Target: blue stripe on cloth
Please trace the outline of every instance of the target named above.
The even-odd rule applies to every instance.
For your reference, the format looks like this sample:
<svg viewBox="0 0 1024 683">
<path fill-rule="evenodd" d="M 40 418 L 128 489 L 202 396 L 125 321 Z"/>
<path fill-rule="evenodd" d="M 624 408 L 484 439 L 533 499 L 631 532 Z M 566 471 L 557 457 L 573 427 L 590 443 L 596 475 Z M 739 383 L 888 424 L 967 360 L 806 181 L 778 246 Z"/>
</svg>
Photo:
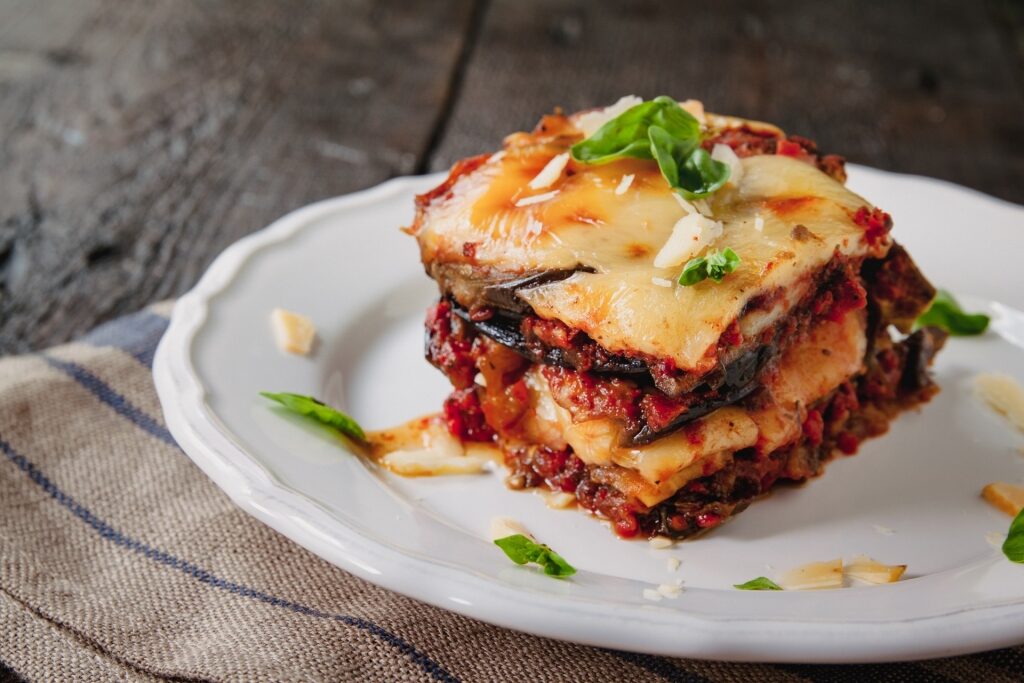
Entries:
<svg viewBox="0 0 1024 683">
<path fill-rule="evenodd" d="M 41 357 L 53 367 L 62 371 L 88 390 L 102 402 L 143 430 L 171 445 L 178 446 L 173 437 L 163 424 L 134 405 L 125 397 L 81 365 L 70 361 L 62 360 L 45 354 Z"/>
<path fill-rule="evenodd" d="M 121 547 L 135 552 L 155 562 L 182 572 L 201 582 L 237 595 L 307 616 L 339 622 L 367 632 L 395 648 L 437 681 L 458 683 L 458 679 L 431 658 L 400 637 L 370 621 L 354 616 L 330 613 L 282 598 L 221 578 L 202 568 L 123 534 L 101 519 L 58 487 L 24 456 L 14 450 L 7 442 L 0 438 L 0 451 L 46 493 L 105 539 Z"/>
<path fill-rule="evenodd" d="M 145 310 L 137 313 L 119 318 L 99 326 L 80 339 L 81 342 L 94 346 L 117 348 L 135 357 L 139 362 L 148 367 L 152 367 L 153 359 L 157 345 L 170 323 L 167 318 Z"/>
<path fill-rule="evenodd" d="M 709 683 L 709 680 L 697 674 L 685 671 L 677 667 L 667 658 L 637 653 L 602 648 L 603 651 L 624 661 L 637 666 L 672 683 Z"/>
</svg>

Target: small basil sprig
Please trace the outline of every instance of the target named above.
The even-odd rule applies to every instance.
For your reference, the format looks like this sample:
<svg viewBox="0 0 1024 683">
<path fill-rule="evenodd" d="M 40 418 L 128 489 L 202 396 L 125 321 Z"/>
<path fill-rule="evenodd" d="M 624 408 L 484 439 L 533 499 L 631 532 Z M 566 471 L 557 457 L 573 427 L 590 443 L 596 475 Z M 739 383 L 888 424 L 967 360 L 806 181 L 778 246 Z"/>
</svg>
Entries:
<svg viewBox="0 0 1024 683">
<path fill-rule="evenodd" d="M 523 534 L 516 534 L 494 540 L 495 544 L 514 562 L 521 565 L 531 562 L 538 564 L 543 568 L 545 574 L 558 578 L 568 577 L 576 573 L 576 569 L 571 566 L 559 555 L 546 545 L 537 543 Z"/>
<path fill-rule="evenodd" d="M 1005 556 L 1010 560 L 1017 563 L 1024 563 L 1024 510 L 1022 510 L 1011 523 L 1007 537 L 1002 546 L 1002 550 Z"/>
<path fill-rule="evenodd" d="M 723 250 L 711 252 L 704 256 L 692 259 L 687 263 L 678 279 L 679 285 L 690 286 L 708 279 L 718 282 L 722 281 L 726 275 L 735 271 L 741 262 L 740 258 L 732 249 L 727 247 Z"/>
<path fill-rule="evenodd" d="M 766 577 L 761 576 L 741 584 L 734 585 L 734 588 L 741 590 L 754 590 L 758 591 L 765 590 L 778 591 L 783 589 L 774 582 Z"/>
<path fill-rule="evenodd" d="M 363 442 L 367 441 L 365 433 L 358 423 L 352 418 L 312 397 L 289 393 L 282 393 L 260 392 L 262 396 L 281 404 L 293 412 L 310 417 L 323 424 L 336 428 L 348 437 Z"/>
<path fill-rule="evenodd" d="M 972 314 L 964 312 L 952 295 L 948 291 L 940 290 L 928 309 L 915 321 L 915 328 L 930 326 L 940 327 L 955 336 L 968 336 L 979 335 L 985 332 L 990 321 L 989 316 L 982 314 Z"/>
<path fill-rule="evenodd" d="M 652 159 L 656 161 L 662 174 L 671 187 L 689 200 L 706 197 L 723 186 L 729 177 L 729 166 L 715 160 L 701 147 L 701 132 L 699 122 L 670 97 L 661 96 L 633 107 L 606 123 L 591 136 L 573 146 L 571 152 L 573 159 L 583 163 L 602 164 L 625 158 Z"/>
</svg>

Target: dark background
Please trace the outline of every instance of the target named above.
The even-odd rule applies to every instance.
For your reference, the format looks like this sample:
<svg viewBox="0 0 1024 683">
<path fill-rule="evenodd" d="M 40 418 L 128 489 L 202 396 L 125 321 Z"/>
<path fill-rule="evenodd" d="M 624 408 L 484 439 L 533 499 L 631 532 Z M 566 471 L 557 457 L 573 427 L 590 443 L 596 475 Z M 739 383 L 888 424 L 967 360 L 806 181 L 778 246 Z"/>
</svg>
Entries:
<svg viewBox="0 0 1024 683">
<path fill-rule="evenodd" d="M 506 133 L 527 127 L 558 104 L 570 110 L 613 102 L 623 94 L 703 99 L 711 110 L 772 121 L 858 163 L 947 179 L 1024 203 L 1024 12 L 1019 2 L 795 2 L 743 0 L 603 3 L 580 0 L 391 2 L 118 0 L 0 0 L 0 354 L 29 351 L 69 339 L 102 321 L 185 291 L 225 246 L 303 203 L 373 185 L 391 176 L 442 169 L 461 156 L 495 148 Z"/>
</svg>

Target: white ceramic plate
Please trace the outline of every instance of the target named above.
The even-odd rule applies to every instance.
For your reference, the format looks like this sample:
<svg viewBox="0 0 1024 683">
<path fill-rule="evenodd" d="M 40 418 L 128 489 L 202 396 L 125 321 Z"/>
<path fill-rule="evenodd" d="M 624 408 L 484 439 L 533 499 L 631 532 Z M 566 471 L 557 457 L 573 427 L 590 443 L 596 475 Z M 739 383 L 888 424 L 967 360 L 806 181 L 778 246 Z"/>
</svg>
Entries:
<svg viewBox="0 0 1024 683">
<path fill-rule="evenodd" d="M 811 485 L 779 491 L 704 538 L 655 551 L 644 541 L 619 541 L 604 524 L 580 512 L 548 509 L 539 495 L 505 489 L 500 475 L 400 479 L 344 451 L 340 442 L 300 418 L 287 419 L 257 395 L 258 390 L 299 391 L 345 407 L 368 428 L 383 428 L 438 409 L 448 389 L 446 380 L 423 359 L 421 327 L 425 309 L 437 295 L 422 271 L 414 241 L 397 230 L 411 221 L 413 195 L 438 183 L 440 176 L 398 179 L 373 189 L 303 208 L 236 244 L 219 257 L 192 292 L 180 299 L 156 357 L 155 378 L 171 432 L 191 458 L 244 510 L 338 566 L 389 589 L 481 620 L 544 636 L 656 654 L 730 660 L 845 662 L 924 658 L 1024 643 L 1024 566 L 1009 563 L 992 545 L 991 532 L 1005 533 L 1010 519 L 979 499 L 980 487 L 993 480 L 1024 480 L 1023 438 L 973 396 L 970 379 L 978 371 L 998 371 L 1024 377 L 1024 293 L 1024 209 L 945 182 L 853 167 L 849 185 L 894 215 L 896 235 L 934 282 L 957 293 L 966 305 L 994 315 L 993 330 L 982 338 L 951 340 L 936 366 L 942 393 L 921 412 L 902 415 L 887 436 L 868 442 L 857 456 L 836 461 Z M 910 567 L 899 584 L 812 592 L 748 592 L 731 585 L 808 562 L 862 554 Z M 582 571 L 561 582 L 509 562 L 487 538 L 488 521 L 497 514 L 515 517 Z M 273 345 L 267 313 L 278 305 L 312 316 L 321 339 L 311 359 L 284 355 Z M 643 588 L 681 578 L 687 590 L 677 599 L 652 602 L 641 597 Z M 670 555 L 683 561 L 677 572 L 666 567 Z"/>
</svg>

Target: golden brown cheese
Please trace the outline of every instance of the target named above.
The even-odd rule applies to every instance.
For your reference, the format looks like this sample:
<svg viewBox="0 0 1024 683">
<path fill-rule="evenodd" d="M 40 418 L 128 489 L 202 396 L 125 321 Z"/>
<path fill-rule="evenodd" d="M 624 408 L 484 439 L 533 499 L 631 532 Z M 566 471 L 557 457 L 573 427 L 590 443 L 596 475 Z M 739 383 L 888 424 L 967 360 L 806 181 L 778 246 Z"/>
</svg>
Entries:
<svg viewBox="0 0 1024 683">
<path fill-rule="evenodd" d="M 570 160 L 552 181 L 550 168 L 536 190 L 529 185 L 559 155 L 582 137 L 568 118 L 555 121 L 561 128 L 542 133 L 510 135 L 505 150 L 452 180 L 450 187 L 423 203 L 412 232 L 418 237 L 424 263 L 467 263 L 512 273 L 583 267 L 595 272 L 578 272 L 567 279 L 520 291 L 519 295 L 542 318 L 555 319 L 586 332 L 603 346 L 614 352 L 637 352 L 673 360 L 681 370 L 704 370 L 720 335 L 755 296 L 784 287 L 789 295 L 772 312 L 761 311 L 739 321 L 745 334 L 755 333 L 784 313 L 811 275 L 838 252 L 848 256 L 883 255 L 889 243 L 870 248 L 850 214 L 869 203 L 812 165 L 784 156 L 756 156 L 740 160 L 743 169 L 738 186 L 728 185 L 708 199 L 712 219 L 723 222 L 722 235 L 709 244 L 709 249 L 733 248 L 743 261 L 721 284 L 708 281 L 686 288 L 674 284 L 683 266 L 655 268 L 654 258 L 686 211 L 653 162 L 629 159 L 602 165 L 581 164 Z M 742 120 L 707 115 L 719 125 L 742 125 Z M 796 240 L 792 231 L 801 224 L 812 234 Z M 624 192 L 617 192 L 626 176 L 634 176 Z"/>
</svg>

